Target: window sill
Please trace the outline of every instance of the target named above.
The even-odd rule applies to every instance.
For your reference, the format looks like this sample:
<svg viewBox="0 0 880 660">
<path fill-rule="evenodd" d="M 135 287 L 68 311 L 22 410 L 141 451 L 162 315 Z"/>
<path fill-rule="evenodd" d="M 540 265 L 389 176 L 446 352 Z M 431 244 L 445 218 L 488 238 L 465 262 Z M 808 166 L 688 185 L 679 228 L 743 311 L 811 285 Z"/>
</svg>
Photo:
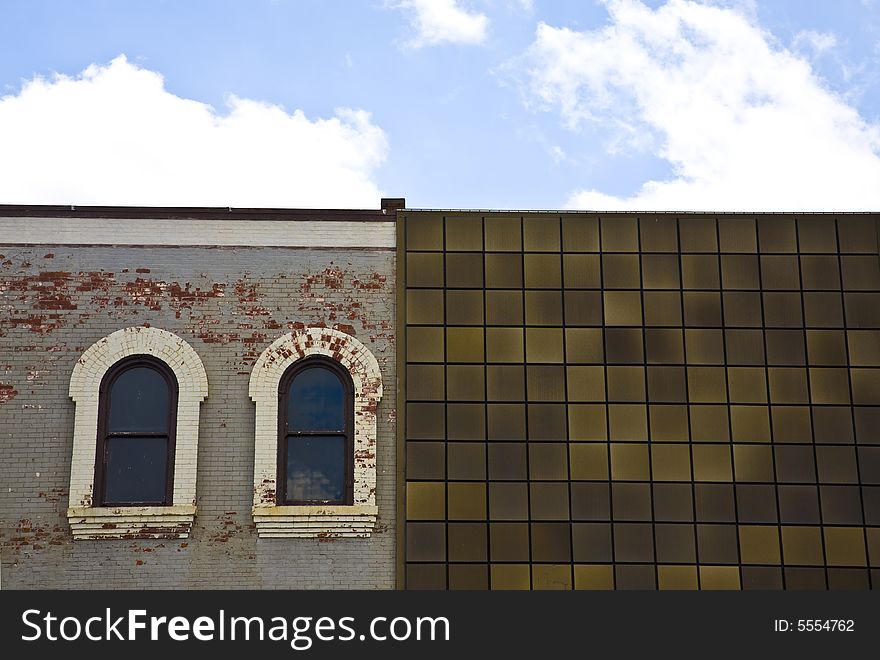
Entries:
<svg viewBox="0 0 880 660">
<path fill-rule="evenodd" d="M 379 507 L 367 505 L 321 505 L 299 506 L 263 506 L 253 506 L 253 517 L 259 538 L 361 538 L 370 537 L 375 526 Z"/>
<path fill-rule="evenodd" d="M 173 505 L 175 506 L 115 507 L 72 507 L 66 512 L 74 539 L 180 539 L 189 537 L 196 511 L 196 506 Z"/>
</svg>

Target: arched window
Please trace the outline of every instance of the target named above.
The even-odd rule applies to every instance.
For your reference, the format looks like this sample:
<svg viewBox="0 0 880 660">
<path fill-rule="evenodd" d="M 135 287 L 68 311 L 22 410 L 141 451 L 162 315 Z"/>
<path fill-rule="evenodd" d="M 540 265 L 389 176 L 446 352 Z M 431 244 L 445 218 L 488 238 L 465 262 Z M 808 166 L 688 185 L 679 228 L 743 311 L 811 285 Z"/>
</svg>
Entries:
<svg viewBox="0 0 880 660">
<path fill-rule="evenodd" d="M 253 367 L 248 392 L 255 404 L 253 518 L 259 538 L 361 538 L 371 536 L 380 511 L 376 501 L 379 404 L 382 397 L 382 374 L 379 363 L 368 347 L 349 334 L 327 327 L 307 327 L 282 335 L 262 352 Z"/>
<path fill-rule="evenodd" d="M 95 484 L 98 506 L 168 506 L 172 505 L 178 385 L 175 375 L 164 362 L 146 355 L 137 355 L 117 362 L 108 370 L 102 381 L 99 393 L 98 428 Z"/>
<path fill-rule="evenodd" d="M 354 394 L 351 375 L 337 361 L 319 356 L 296 361 L 284 375 L 279 383 L 278 503 L 287 505 L 308 504 L 353 504 L 353 469 L 354 463 L 353 430 Z"/>
<path fill-rule="evenodd" d="M 69 492 L 68 518 L 74 539 L 131 538 L 187 538 L 195 518 L 200 406 L 208 395 L 208 381 L 204 366 L 195 350 L 182 338 L 158 327 L 136 326 L 120 329 L 96 341 L 78 358 L 71 373 L 69 393 L 75 404 Z"/>
</svg>

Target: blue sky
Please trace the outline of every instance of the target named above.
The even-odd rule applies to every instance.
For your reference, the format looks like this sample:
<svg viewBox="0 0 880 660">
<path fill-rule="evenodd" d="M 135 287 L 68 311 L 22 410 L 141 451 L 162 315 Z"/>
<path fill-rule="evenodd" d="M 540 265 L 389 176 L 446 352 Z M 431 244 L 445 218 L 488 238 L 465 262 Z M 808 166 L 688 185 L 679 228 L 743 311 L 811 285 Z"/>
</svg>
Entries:
<svg viewBox="0 0 880 660">
<path fill-rule="evenodd" d="M 612 0 L 399 0 L 97 1 L 0 0 L 0 144 L 6 153 L 0 164 L 0 203 L 157 204 L 260 206 L 377 207 L 379 195 L 404 196 L 412 207 L 766 210 L 880 210 L 880 0 L 735 0 L 715 2 Z"/>
</svg>

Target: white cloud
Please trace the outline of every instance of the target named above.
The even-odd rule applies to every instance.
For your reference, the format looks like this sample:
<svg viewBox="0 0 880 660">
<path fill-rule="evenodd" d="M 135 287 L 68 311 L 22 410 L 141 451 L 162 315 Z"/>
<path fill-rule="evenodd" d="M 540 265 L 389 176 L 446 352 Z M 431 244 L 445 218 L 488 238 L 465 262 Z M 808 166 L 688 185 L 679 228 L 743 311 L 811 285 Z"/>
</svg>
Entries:
<svg viewBox="0 0 880 660">
<path fill-rule="evenodd" d="M 410 26 L 414 32 L 413 36 L 404 42 L 404 46 L 410 48 L 418 48 L 449 43 L 473 45 L 480 44 L 486 40 L 489 20 L 485 14 L 469 11 L 459 6 L 458 0 L 401 0 L 390 3 L 391 7 L 405 10 L 410 16 Z"/>
<path fill-rule="evenodd" d="M 339 109 L 333 118 L 309 120 L 299 109 L 289 114 L 279 106 L 233 96 L 228 99 L 228 112 L 222 115 L 208 105 L 167 92 L 161 74 L 137 67 L 121 55 L 106 65 L 92 65 L 75 78 L 56 74 L 52 79 L 37 78 L 25 83 L 19 93 L 0 97 L 0 203 L 245 206 L 266 207 L 377 207 L 381 192 L 372 177 L 388 152 L 386 135 L 363 110 Z"/>
<path fill-rule="evenodd" d="M 609 133 L 609 145 L 646 151 L 667 161 L 673 173 L 669 180 L 645 182 L 635 194 L 621 197 L 590 189 L 574 191 L 568 201 L 570 207 L 600 209 L 719 210 L 880 210 L 880 126 L 867 122 L 839 96 L 828 90 L 804 59 L 778 46 L 775 39 L 738 8 L 705 5 L 685 0 L 671 0 L 654 11 L 636 0 L 605 0 L 611 19 L 605 28 L 582 32 L 540 24 L 533 43 L 525 54 L 507 66 L 521 77 L 527 102 L 543 110 L 558 110 L 565 125 L 574 130 L 594 125 Z"/>
<path fill-rule="evenodd" d="M 558 145 L 553 145 L 548 148 L 548 153 L 553 160 L 555 164 L 559 165 L 563 162 L 570 160 L 568 156 L 562 147 Z"/>
<path fill-rule="evenodd" d="M 828 51 L 837 45 L 837 39 L 835 34 L 830 32 L 821 32 L 813 30 L 802 30 L 796 34 L 791 45 L 797 49 L 809 49 L 816 55 L 820 55 Z"/>
</svg>

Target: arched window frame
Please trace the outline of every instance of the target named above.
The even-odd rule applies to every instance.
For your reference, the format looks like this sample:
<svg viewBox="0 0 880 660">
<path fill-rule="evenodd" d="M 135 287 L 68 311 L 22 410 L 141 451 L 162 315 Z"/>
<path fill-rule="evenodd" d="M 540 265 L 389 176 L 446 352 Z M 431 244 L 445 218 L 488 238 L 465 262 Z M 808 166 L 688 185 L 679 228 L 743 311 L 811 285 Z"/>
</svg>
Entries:
<svg viewBox="0 0 880 660">
<path fill-rule="evenodd" d="M 333 503 L 337 505 L 353 505 L 354 468 L 354 387 L 351 375 L 339 362 L 325 356 L 310 356 L 294 362 L 286 371 L 280 380 L 279 389 L 278 440 L 277 501 L 293 505 L 312 505 L 321 503 L 306 501 L 291 501 L 286 495 L 286 476 L 287 462 L 286 439 L 289 434 L 287 427 L 287 404 L 290 394 L 290 388 L 297 376 L 307 369 L 319 367 L 331 371 L 342 383 L 344 394 L 343 404 L 344 408 L 345 466 L 345 492 L 342 501 Z"/>
<path fill-rule="evenodd" d="M 71 373 L 69 393 L 75 404 L 74 430 L 70 477 L 68 518 L 74 539 L 129 538 L 186 538 L 190 532 L 196 511 L 196 483 L 200 404 L 208 396 L 208 382 L 204 366 L 194 349 L 182 338 L 165 330 L 149 327 L 129 327 L 117 331 L 97 341 L 82 354 Z M 107 373 L 119 363 L 134 356 L 148 356 L 165 364 L 177 380 L 178 392 L 176 412 L 173 487 L 170 506 L 100 506 L 96 493 L 96 461 L 98 446 L 100 389 Z"/>
<path fill-rule="evenodd" d="M 355 338 L 335 329 L 313 327 L 295 331 L 279 337 L 259 356 L 250 375 L 249 395 L 256 405 L 255 428 L 254 493 L 253 518 L 260 538 L 287 538 L 368 537 L 374 529 L 378 513 L 376 502 L 376 464 L 377 408 L 382 396 L 382 378 L 377 360 L 367 347 Z M 291 364 L 312 356 L 321 356 L 335 361 L 350 374 L 353 387 L 353 488 L 351 504 L 335 505 L 326 504 L 286 505 L 278 501 L 279 386 L 281 381 Z"/>
<path fill-rule="evenodd" d="M 148 367 L 159 373 L 166 383 L 170 400 L 169 413 L 166 422 L 166 430 L 168 438 L 167 450 L 165 494 L 162 502 L 146 504 L 133 504 L 129 506 L 171 506 L 173 501 L 175 452 L 177 417 L 177 404 L 179 396 L 178 384 L 174 373 L 166 363 L 150 355 L 134 355 L 116 362 L 104 375 L 99 390 L 97 448 L 95 461 L 94 498 L 100 506 L 105 506 L 106 491 L 105 476 L 105 467 L 106 445 L 109 434 L 107 428 L 110 412 L 110 391 L 117 378 L 130 369 L 138 367 Z M 120 505 L 110 504 L 115 507 Z"/>
</svg>

